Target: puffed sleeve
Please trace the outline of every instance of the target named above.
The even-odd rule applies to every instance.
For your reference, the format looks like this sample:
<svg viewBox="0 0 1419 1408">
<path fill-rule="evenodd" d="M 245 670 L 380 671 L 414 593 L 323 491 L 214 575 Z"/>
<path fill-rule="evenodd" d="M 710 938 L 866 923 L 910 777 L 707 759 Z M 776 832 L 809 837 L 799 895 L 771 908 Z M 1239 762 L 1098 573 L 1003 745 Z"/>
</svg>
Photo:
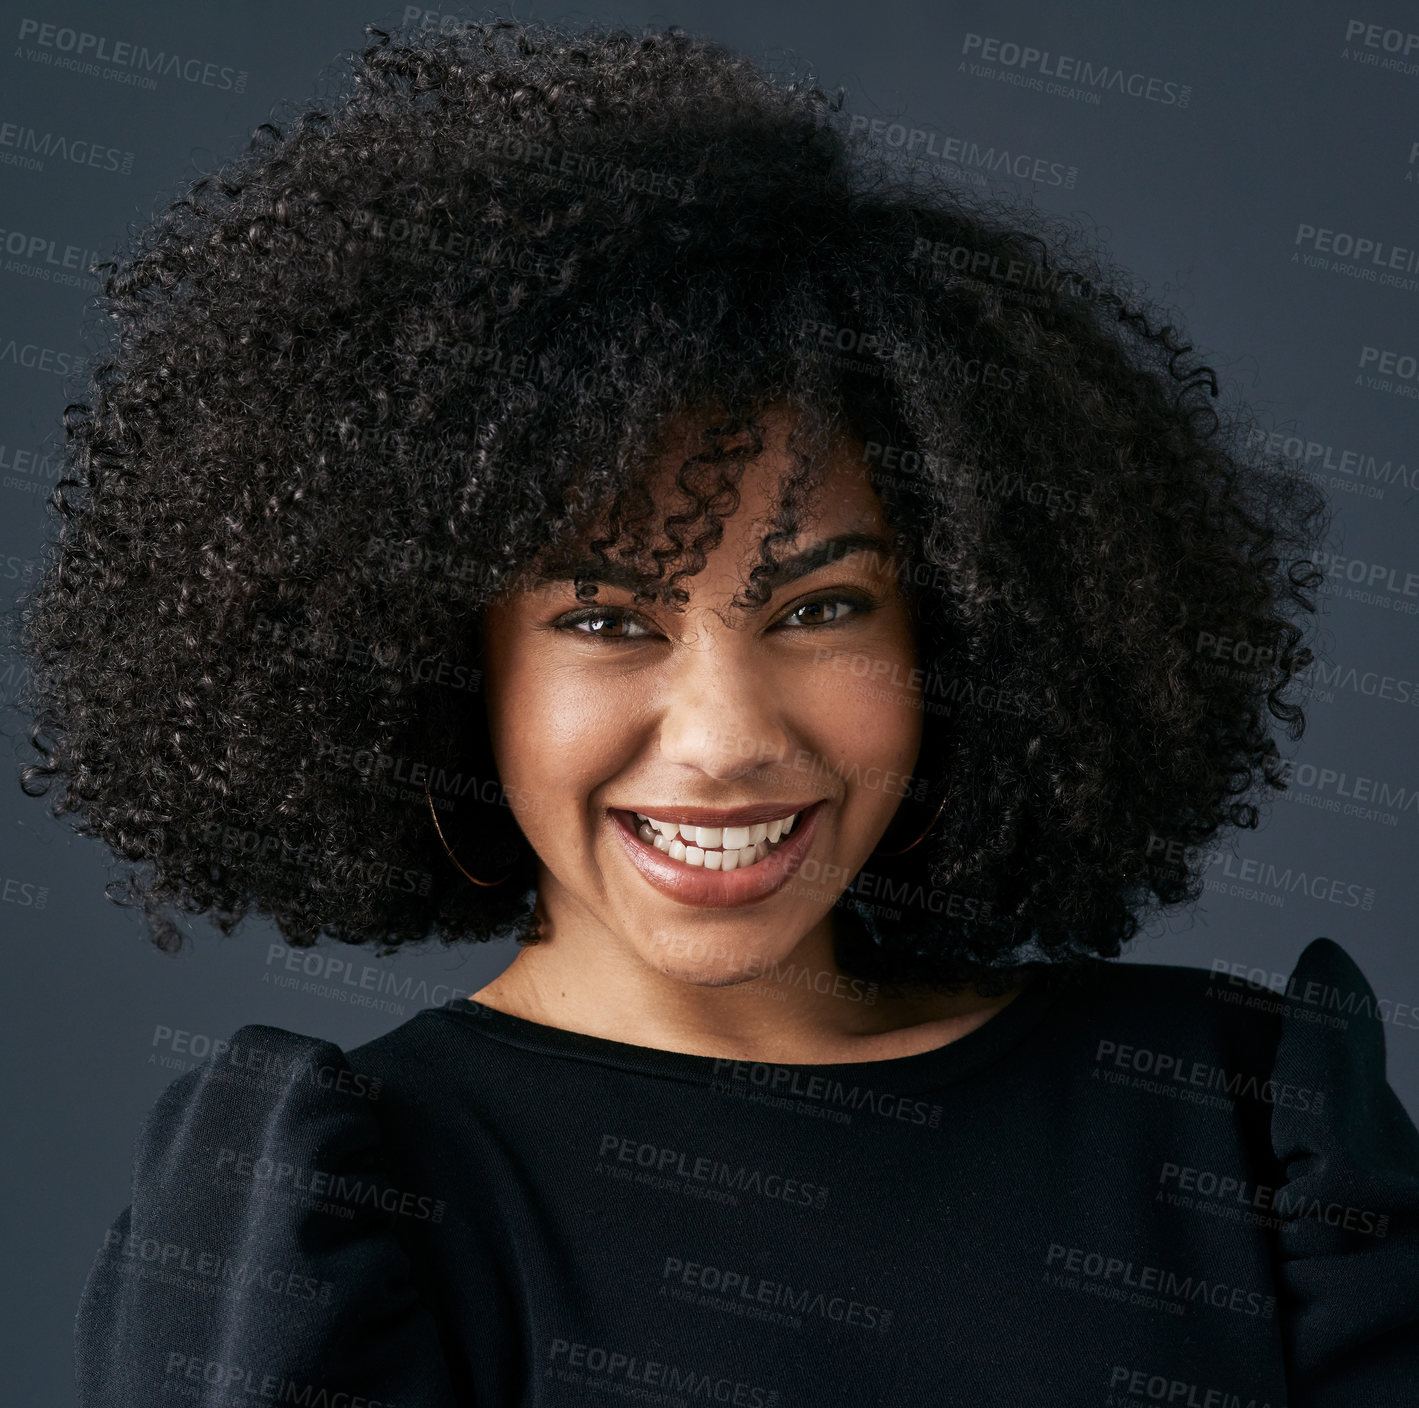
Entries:
<svg viewBox="0 0 1419 1408">
<path fill-rule="evenodd" d="M 1272 1145 L 1286 1178 L 1273 1194 L 1272 1213 L 1281 1220 L 1277 1231 L 1279 1296 L 1288 1353 L 1290 1408 L 1378 1408 L 1419 1403 L 1419 1133 L 1386 1079 L 1384 1023 L 1399 1010 L 1377 1000 L 1361 971 L 1338 944 L 1321 937 L 1304 949 L 1288 985 L 1273 1073 Z"/>
<path fill-rule="evenodd" d="M 230 1043 L 170 1085 L 148 1115 L 138 1142 L 130 1205 L 109 1228 L 84 1288 L 76 1322 L 76 1367 L 82 1408 L 139 1408 L 177 1402 L 217 1406 L 271 1402 L 360 1404 L 362 1408 L 453 1408 L 455 1399 L 433 1318 L 415 1289 L 410 1263 L 376 1190 L 390 1187 L 387 1152 L 375 1114 L 379 1083 L 353 1070 L 339 1046 L 261 1024 L 238 1029 Z"/>
</svg>

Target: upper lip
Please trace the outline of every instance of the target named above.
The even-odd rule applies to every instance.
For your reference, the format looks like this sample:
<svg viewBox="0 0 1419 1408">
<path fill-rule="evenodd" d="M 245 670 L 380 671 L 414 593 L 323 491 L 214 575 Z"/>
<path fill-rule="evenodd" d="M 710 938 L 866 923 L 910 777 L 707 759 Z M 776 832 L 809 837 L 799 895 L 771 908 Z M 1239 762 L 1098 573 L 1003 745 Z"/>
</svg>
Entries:
<svg viewBox="0 0 1419 1408">
<path fill-rule="evenodd" d="M 822 798 L 803 802 L 775 802 L 728 809 L 643 805 L 619 809 L 648 816 L 659 820 L 708 828 L 717 828 L 752 825 L 802 812 Z"/>
</svg>

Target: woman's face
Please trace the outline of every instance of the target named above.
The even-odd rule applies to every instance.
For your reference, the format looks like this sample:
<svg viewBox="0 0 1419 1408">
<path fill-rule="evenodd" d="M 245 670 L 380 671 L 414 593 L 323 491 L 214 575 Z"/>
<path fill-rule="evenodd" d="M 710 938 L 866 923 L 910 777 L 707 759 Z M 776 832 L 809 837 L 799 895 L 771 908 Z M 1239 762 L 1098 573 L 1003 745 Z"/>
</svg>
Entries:
<svg viewBox="0 0 1419 1408">
<path fill-rule="evenodd" d="M 488 607 L 484 621 L 488 724 L 497 767 L 519 825 L 539 857 L 539 904 L 549 945 L 593 943 L 600 952 L 694 984 L 743 982 L 809 946 L 831 960 L 831 905 L 868 858 L 898 807 L 919 752 L 922 722 L 915 642 L 907 604 L 897 591 L 890 532 L 864 469 L 861 443 L 843 441 L 797 539 L 780 549 L 781 559 L 799 558 L 800 575 L 785 574 L 765 606 L 750 615 L 726 610 L 756 561 L 788 460 L 783 450 L 786 417 L 768 416 L 764 450 L 744 468 L 739 505 L 702 572 L 679 582 L 691 596 L 683 610 L 633 605 L 629 587 L 598 581 L 595 597 L 579 601 L 571 578 L 524 587 Z M 671 476 L 682 455 L 668 453 L 651 490 L 681 507 Z M 801 556 L 849 533 L 831 561 Z M 769 822 L 797 813 L 787 835 Z M 676 825 L 701 828 L 669 839 Z"/>
</svg>

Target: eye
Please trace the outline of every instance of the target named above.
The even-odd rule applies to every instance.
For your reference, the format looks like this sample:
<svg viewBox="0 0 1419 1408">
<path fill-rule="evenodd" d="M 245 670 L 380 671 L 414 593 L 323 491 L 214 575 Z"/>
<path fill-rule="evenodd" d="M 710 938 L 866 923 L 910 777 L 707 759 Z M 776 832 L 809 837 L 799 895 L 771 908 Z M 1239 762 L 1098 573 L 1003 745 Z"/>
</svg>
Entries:
<svg viewBox="0 0 1419 1408">
<path fill-rule="evenodd" d="M 645 627 L 634 614 L 623 608 L 609 607 L 589 607 L 566 614 L 553 623 L 554 630 L 616 642 L 652 638 L 656 632 Z M 878 603 L 866 594 L 840 590 L 801 603 L 780 619 L 778 625 L 790 629 L 811 629 L 842 624 L 853 617 L 864 616 L 877 609 Z M 794 619 L 805 613 L 825 610 L 839 607 L 828 619 L 803 621 Z M 841 610 L 844 606 L 850 608 L 846 613 Z M 614 628 L 618 626 L 623 628 L 619 633 Z"/>
<path fill-rule="evenodd" d="M 556 629 L 615 641 L 642 638 L 649 632 L 642 631 L 639 635 L 615 634 L 601 627 L 608 623 L 630 626 L 638 624 L 631 615 L 617 608 L 595 607 L 573 612 L 559 619 L 555 624 Z"/>
<path fill-rule="evenodd" d="M 865 615 L 876 609 L 877 603 L 861 593 L 840 591 L 833 594 L 824 596 L 801 603 L 781 619 L 780 624 L 791 628 L 838 625 L 854 616 Z M 829 619 L 796 623 L 793 619 L 803 613 L 831 607 L 840 607 L 846 605 L 852 609 L 846 613 L 839 611 Z"/>
</svg>

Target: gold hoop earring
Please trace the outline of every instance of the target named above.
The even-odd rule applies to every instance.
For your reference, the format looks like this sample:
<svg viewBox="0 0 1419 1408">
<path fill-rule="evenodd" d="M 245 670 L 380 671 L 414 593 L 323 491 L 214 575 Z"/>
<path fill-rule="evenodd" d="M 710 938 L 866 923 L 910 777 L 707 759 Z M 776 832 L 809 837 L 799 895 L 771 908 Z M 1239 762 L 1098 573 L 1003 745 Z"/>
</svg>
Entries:
<svg viewBox="0 0 1419 1408">
<path fill-rule="evenodd" d="M 503 883 L 511 877 L 512 871 L 497 881 L 487 882 L 478 879 L 467 871 L 458 860 L 449 846 L 440 826 L 432 800 L 427 777 L 424 784 L 424 789 L 431 816 L 440 841 L 450 860 L 468 880 L 481 887 L 492 887 Z"/>
<path fill-rule="evenodd" d="M 910 845 L 893 852 L 877 852 L 875 853 L 885 857 L 892 857 L 904 854 L 912 849 L 922 841 L 941 815 L 947 796 L 944 794 L 938 807 L 930 822 Z"/>
</svg>

